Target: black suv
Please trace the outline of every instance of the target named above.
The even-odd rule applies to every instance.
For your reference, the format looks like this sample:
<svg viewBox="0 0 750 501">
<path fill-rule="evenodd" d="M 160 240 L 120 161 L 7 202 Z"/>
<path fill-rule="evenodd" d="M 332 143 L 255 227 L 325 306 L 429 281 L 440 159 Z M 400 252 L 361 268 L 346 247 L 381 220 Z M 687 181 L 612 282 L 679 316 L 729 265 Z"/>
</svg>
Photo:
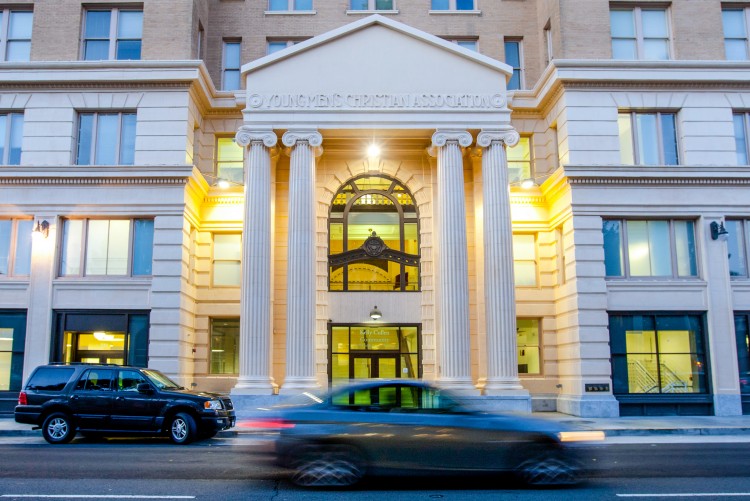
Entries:
<svg viewBox="0 0 750 501">
<path fill-rule="evenodd" d="M 67 443 L 72 440 L 78 430 L 88 436 L 130 434 L 153 435 L 167 434 L 174 443 L 186 444 L 196 439 L 210 438 L 220 431 L 234 426 L 236 418 L 231 399 L 219 394 L 189 391 L 180 386 L 158 371 L 151 369 L 103 364 L 52 364 L 36 367 L 21 393 L 15 411 L 15 421 L 41 427 L 44 438 L 51 444 Z"/>
</svg>

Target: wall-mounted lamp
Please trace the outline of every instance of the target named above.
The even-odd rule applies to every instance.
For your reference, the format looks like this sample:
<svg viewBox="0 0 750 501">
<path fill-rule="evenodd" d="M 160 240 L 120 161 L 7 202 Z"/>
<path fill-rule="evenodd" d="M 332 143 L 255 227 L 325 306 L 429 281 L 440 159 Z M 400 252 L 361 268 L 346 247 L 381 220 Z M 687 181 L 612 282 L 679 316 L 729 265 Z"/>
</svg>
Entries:
<svg viewBox="0 0 750 501">
<path fill-rule="evenodd" d="M 46 220 L 41 221 L 37 221 L 37 223 L 33 230 L 32 235 L 33 236 L 39 235 L 45 237 L 43 238 L 48 238 L 49 234 L 50 223 Z"/>
<path fill-rule="evenodd" d="M 726 235 L 728 235 L 728 232 L 724 226 L 723 222 L 718 222 L 714 221 L 710 223 L 710 231 L 712 240 L 717 240 L 721 237 L 726 240 Z"/>
<path fill-rule="evenodd" d="M 372 320 L 377 320 L 381 318 L 382 314 L 380 310 L 378 310 L 377 306 L 373 306 L 375 307 L 370 311 L 370 316 Z"/>
<path fill-rule="evenodd" d="M 537 186 L 535 179 L 531 178 L 528 178 L 523 180 L 520 184 L 521 188 L 526 189 L 530 189 L 536 186 Z"/>
</svg>

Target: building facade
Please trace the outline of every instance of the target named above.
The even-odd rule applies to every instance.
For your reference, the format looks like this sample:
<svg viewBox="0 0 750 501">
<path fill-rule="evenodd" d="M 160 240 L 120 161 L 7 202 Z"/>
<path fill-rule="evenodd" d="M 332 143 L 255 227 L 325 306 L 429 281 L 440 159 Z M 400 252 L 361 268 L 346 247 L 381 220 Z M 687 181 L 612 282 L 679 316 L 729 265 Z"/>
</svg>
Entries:
<svg viewBox="0 0 750 501">
<path fill-rule="evenodd" d="M 583 416 L 670 414 L 737 415 L 750 412 L 750 148 L 749 8 L 743 2 L 544 0 L 493 2 L 486 0 L 183 0 L 8 2 L 3 3 L 0 32 L 0 403 L 11 410 L 24 379 L 39 363 L 80 361 L 145 365 L 162 370 L 187 387 L 231 393 L 241 407 L 358 378 L 423 378 L 451 388 L 482 405 L 526 411 L 553 410 Z"/>
</svg>

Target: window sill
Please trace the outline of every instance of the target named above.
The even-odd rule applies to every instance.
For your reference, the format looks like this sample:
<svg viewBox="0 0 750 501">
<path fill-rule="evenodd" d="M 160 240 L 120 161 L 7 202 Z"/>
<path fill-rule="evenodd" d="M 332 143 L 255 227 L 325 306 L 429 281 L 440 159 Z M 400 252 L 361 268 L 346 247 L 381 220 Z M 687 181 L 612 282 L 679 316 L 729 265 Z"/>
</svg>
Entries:
<svg viewBox="0 0 750 501">
<path fill-rule="evenodd" d="M 481 10 L 429 10 L 428 13 L 430 15 L 481 15 Z"/>
<path fill-rule="evenodd" d="M 279 15 L 314 15 L 317 13 L 314 9 L 310 11 L 265 11 L 263 15 L 272 15 L 270 16 Z"/>
<path fill-rule="evenodd" d="M 399 14 L 399 10 L 347 10 L 346 13 L 348 15 L 370 15 L 374 14 L 389 15 L 394 15 Z"/>
</svg>

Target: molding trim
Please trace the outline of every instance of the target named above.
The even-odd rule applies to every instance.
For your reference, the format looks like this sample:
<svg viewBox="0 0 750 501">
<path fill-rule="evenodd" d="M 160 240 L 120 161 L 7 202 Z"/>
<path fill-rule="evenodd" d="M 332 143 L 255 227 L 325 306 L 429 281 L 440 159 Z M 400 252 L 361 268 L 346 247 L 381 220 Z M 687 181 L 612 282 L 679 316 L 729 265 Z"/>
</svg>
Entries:
<svg viewBox="0 0 750 501">
<path fill-rule="evenodd" d="M 589 177 L 575 177 L 565 176 L 569 185 L 626 185 L 639 186 L 643 185 L 666 186 L 670 185 L 695 186 L 750 186 L 750 179 L 744 178 L 711 178 L 707 177 L 691 178 L 678 178 L 674 177 L 656 178 L 644 178 L 640 177 L 634 178 Z"/>
<path fill-rule="evenodd" d="M 189 183 L 189 178 L 185 177 L 178 178 L 170 177 L 161 177 L 107 178 L 103 177 L 91 178 L 72 178 L 50 177 L 15 177 L 13 178 L 0 178 L 0 185 L 52 185 L 56 186 L 69 185 L 164 185 L 183 186 Z"/>
<path fill-rule="evenodd" d="M 510 129 L 506 130 L 482 130 L 477 137 L 477 145 L 483 148 L 486 148 L 490 146 L 492 142 L 500 142 L 510 147 L 516 145 L 520 139 L 520 134 L 514 129 Z"/>
<path fill-rule="evenodd" d="M 278 143 L 278 136 L 271 130 L 257 130 L 243 124 L 239 129 L 235 136 L 235 140 L 240 146 L 245 147 L 249 146 L 252 142 L 261 142 L 268 148 L 272 148 Z"/>
</svg>

